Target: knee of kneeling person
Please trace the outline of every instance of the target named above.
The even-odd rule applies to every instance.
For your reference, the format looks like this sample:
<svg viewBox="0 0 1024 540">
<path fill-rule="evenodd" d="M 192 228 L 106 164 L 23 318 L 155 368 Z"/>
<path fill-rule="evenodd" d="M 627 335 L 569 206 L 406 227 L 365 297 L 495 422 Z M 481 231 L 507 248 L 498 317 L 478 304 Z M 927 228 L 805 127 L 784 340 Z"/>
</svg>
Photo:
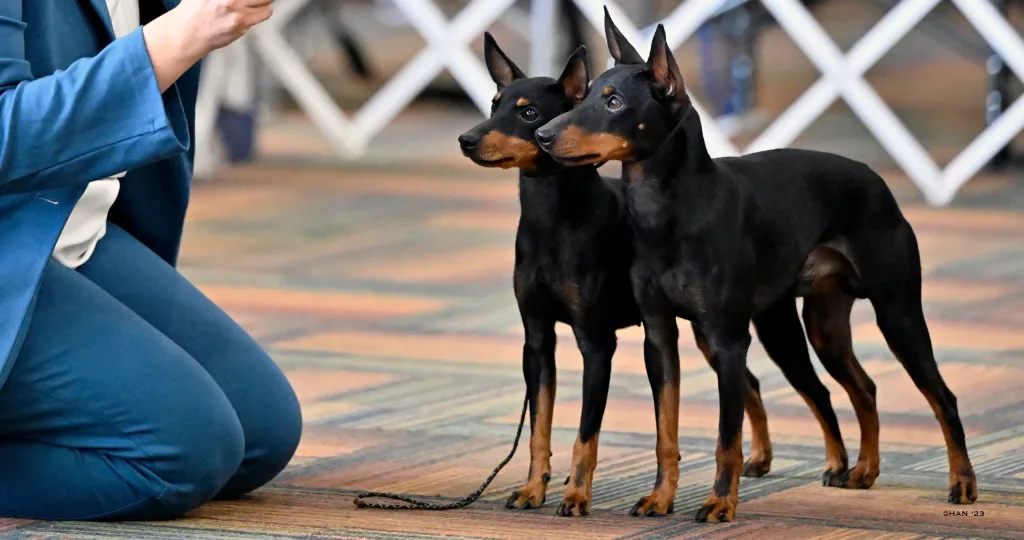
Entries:
<svg viewBox="0 0 1024 540">
<path fill-rule="evenodd" d="M 262 447 L 262 454 L 269 470 L 276 476 L 292 460 L 300 441 L 302 430 L 302 418 L 298 398 L 291 392 L 291 397 L 278 405 L 271 429 L 269 429 L 271 436 L 264 436 L 259 443 Z"/>
<path fill-rule="evenodd" d="M 159 500 L 168 517 L 177 517 L 213 499 L 239 469 L 245 455 L 245 439 L 241 425 L 233 410 L 218 409 L 198 411 L 188 424 L 188 428 L 177 434 L 175 457 L 169 466 L 164 468 L 159 475 L 165 483 L 165 489 Z"/>
<path fill-rule="evenodd" d="M 294 456 L 300 441 L 302 430 L 302 419 L 298 400 L 290 389 L 286 392 L 276 393 L 274 401 L 268 401 L 258 421 L 245 426 L 246 457 L 238 473 L 223 489 L 217 498 L 228 499 L 235 498 L 255 490 L 265 485 L 282 472 Z"/>
</svg>

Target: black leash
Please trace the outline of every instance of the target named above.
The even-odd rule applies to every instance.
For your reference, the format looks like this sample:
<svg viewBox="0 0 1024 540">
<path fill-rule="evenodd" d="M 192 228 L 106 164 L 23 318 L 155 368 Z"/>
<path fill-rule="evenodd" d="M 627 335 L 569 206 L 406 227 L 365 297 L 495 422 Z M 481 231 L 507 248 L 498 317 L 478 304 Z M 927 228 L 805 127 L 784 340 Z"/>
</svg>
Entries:
<svg viewBox="0 0 1024 540">
<path fill-rule="evenodd" d="M 477 500 L 503 468 L 514 456 L 521 436 L 528 408 L 529 402 L 527 393 L 524 403 L 516 435 L 510 452 L 506 458 L 497 466 L 483 483 L 476 491 L 462 499 L 453 503 L 443 504 L 438 504 L 421 501 L 395 493 L 375 492 L 367 492 L 357 495 L 353 502 L 357 508 L 362 508 L 392 510 L 429 510 L 440 511 L 461 508 L 468 506 Z M 363 501 L 370 498 L 389 499 L 405 502 L 409 505 L 402 505 L 386 503 L 374 503 Z"/>
</svg>

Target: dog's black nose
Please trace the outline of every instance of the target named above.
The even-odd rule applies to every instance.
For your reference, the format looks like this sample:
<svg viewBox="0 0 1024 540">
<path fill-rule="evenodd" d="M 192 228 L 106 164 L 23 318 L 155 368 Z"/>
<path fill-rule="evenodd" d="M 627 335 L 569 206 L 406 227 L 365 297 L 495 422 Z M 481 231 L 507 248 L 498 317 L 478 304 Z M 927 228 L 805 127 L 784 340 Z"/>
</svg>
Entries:
<svg viewBox="0 0 1024 540">
<path fill-rule="evenodd" d="M 473 135 L 467 134 L 463 134 L 458 137 L 458 141 L 461 147 L 464 151 L 473 149 L 480 144 L 480 138 Z"/>
<path fill-rule="evenodd" d="M 555 133 L 554 132 L 542 129 L 536 132 L 535 135 L 536 140 L 540 143 L 541 146 L 548 146 L 554 141 L 555 137 Z"/>
</svg>

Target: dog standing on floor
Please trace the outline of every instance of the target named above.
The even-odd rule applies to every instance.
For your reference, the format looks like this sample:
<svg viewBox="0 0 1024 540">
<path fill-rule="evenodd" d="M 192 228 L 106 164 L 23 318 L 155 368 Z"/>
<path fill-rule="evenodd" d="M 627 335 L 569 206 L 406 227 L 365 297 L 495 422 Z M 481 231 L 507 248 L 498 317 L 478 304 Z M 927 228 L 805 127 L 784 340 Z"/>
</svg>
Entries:
<svg viewBox="0 0 1024 540">
<path fill-rule="evenodd" d="M 476 163 L 485 167 L 519 168 L 521 212 L 515 243 L 514 290 L 524 327 L 523 370 L 529 396 L 531 431 L 531 464 L 526 484 L 510 496 L 505 507 L 517 509 L 539 508 L 544 502 L 551 475 L 550 440 L 556 381 L 555 356 L 555 322 L 570 324 L 584 360 L 582 415 L 565 494 L 557 512 L 565 517 L 589 513 L 600 427 L 605 409 L 618 329 L 641 323 L 629 282 L 631 230 L 627 221 L 620 180 L 603 180 L 594 167 L 564 167 L 551 160 L 536 144 L 533 137 L 535 129 L 576 105 L 583 98 L 589 79 L 585 47 L 578 48 L 557 80 L 545 77 L 529 78 L 503 53 L 489 33 L 485 35 L 485 64 L 498 87 L 490 118 L 459 137 L 462 152 Z"/>
<path fill-rule="evenodd" d="M 657 477 L 652 493 L 639 501 L 637 512 L 662 515 L 671 511 L 678 481 L 676 430 L 679 398 L 678 317 L 690 320 L 699 343 L 717 367 L 720 405 L 716 476 L 709 498 L 696 514 L 697 521 L 734 520 L 741 467 L 744 378 L 751 321 L 767 352 L 810 405 L 824 431 L 826 443 L 825 485 L 869 489 L 879 473 L 878 424 L 874 385 L 853 354 L 849 317 L 855 299 L 868 298 L 874 307 L 878 325 L 889 346 L 933 408 L 945 436 L 950 468 L 949 503 L 972 503 L 978 493 L 954 396 L 942 379 L 935 360 L 921 302 L 921 266 L 916 237 L 883 179 L 862 163 L 828 153 L 792 149 L 772 150 L 734 158 L 711 159 L 705 146 L 699 116 L 692 108 L 662 26 L 658 26 L 646 63 L 616 28 L 606 11 L 606 38 L 616 65 L 596 79 L 582 103 L 535 132 L 540 146 L 560 164 L 579 166 L 613 160 L 622 161 L 629 214 L 635 230 L 635 257 L 630 276 L 645 328 L 645 359 L 653 382 L 660 375 L 660 388 L 654 392 L 658 405 Z M 811 383 L 804 369 L 813 375 L 795 298 L 804 297 L 803 319 L 812 345 L 823 365 L 849 394 L 861 428 L 860 456 L 854 468 L 848 468 L 847 456 L 827 391 Z"/>
<path fill-rule="evenodd" d="M 589 513 L 599 432 L 606 404 L 617 329 L 641 324 L 640 312 L 634 300 L 629 272 L 632 259 L 632 227 L 628 222 L 622 180 L 602 178 L 593 166 L 569 167 L 558 164 L 541 151 L 534 139 L 535 129 L 581 102 L 589 81 L 586 52 L 582 46 L 572 56 L 558 80 L 546 77 L 528 78 L 500 49 L 490 34 L 485 34 L 485 64 L 498 87 L 490 118 L 458 137 L 463 153 L 482 167 L 519 168 L 521 215 L 516 237 L 514 288 L 525 331 L 523 370 L 529 396 L 531 427 L 531 466 L 526 484 L 509 497 L 506 506 L 511 509 L 539 508 L 544 502 L 550 475 L 550 434 L 555 391 L 555 322 L 571 325 L 584 361 L 582 416 L 565 495 L 557 514 L 575 517 Z M 754 435 L 753 452 L 744 472 L 748 476 L 761 476 L 770 470 L 771 446 L 757 378 L 747 371 L 746 406 Z M 660 379 L 651 379 L 654 388 Z"/>
</svg>

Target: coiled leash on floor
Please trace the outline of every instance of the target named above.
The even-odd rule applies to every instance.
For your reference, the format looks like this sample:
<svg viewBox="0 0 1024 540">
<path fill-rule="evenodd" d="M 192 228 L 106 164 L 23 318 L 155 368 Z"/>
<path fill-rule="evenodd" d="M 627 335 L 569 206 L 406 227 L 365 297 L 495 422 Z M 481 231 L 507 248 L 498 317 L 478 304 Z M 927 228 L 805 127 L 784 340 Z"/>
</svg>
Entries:
<svg viewBox="0 0 1024 540">
<path fill-rule="evenodd" d="M 395 493 L 377 492 L 367 492 L 357 495 L 353 501 L 356 507 L 361 508 L 393 510 L 428 510 L 441 511 L 467 507 L 478 499 L 506 464 L 513 458 L 518 446 L 524 425 L 529 403 L 529 394 L 525 397 L 520 420 L 510 453 L 492 472 L 478 489 L 464 498 L 453 503 L 443 504 L 438 504 L 421 501 Z M 370 498 L 389 499 L 408 503 L 408 505 L 402 505 L 386 503 L 375 503 L 363 501 Z"/>
</svg>

